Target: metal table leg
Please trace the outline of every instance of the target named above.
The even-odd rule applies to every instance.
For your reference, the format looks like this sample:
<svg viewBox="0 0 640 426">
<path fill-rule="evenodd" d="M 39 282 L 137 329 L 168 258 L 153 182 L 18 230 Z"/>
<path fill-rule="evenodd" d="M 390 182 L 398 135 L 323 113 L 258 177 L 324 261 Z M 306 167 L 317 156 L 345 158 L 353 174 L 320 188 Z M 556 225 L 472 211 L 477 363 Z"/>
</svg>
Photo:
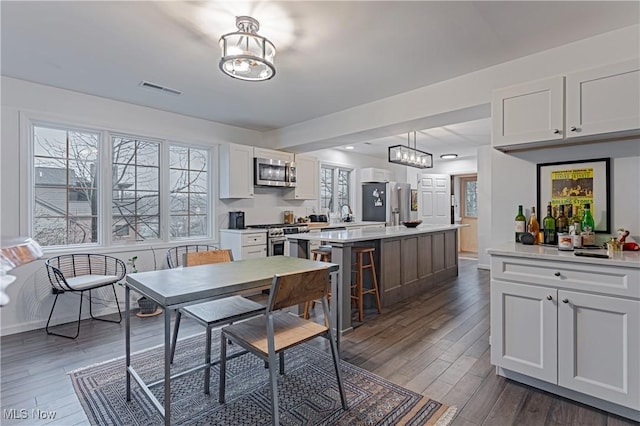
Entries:
<svg viewBox="0 0 640 426">
<path fill-rule="evenodd" d="M 170 408 L 171 396 L 170 383 L 171 377 L 170 377 L 171 347 L 171 314 L 170 310 L 165 308 L 164 315 L 164 348 L 165 356 L 164 379 L 164 415 L 165 425 L 169 426 L 171 418 Z"/>
<path fill-rule="evenodd" d="M 131 376 L 129 370 L 131 363 L 131 359 L 130 352 L 131 354 L 130 341 L 130 288 L 127 286 L 125 286 L 125 341 L 126 363 L 126 400 L 131 402 Z"/>
</svg>

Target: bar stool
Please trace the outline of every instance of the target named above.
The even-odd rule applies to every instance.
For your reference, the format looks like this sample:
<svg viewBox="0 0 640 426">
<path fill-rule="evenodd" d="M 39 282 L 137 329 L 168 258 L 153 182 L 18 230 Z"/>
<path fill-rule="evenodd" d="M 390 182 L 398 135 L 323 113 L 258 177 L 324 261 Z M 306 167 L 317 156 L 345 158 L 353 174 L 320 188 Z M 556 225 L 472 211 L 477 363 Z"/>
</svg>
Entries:
<svg viewBox="0 0 640 426">
<path fill-rule="evenodd" d="M 331 262 L 331 248 L 330 244 L 325 246 L 321 246 L 317 249 L 310 250 L 313 256 L 313 260 L 316 261 Z M 310 310 L 316 307 L 314 301 L 309 302 L 309 301 L 305 303 L 303 317 L 305 319 L 309 319 L 310 315 Z M 330 293 L 328 293 L 327 297 L 330 298 Z"/>
<path fill-rule="evenodd" d="M 363 322 L 364 311 L 363 296 L 367 294 L 374 294 L 377 306 L 377 310 L 380 315 L 381 311 L 381 305 L 379 293 L 373 253 L 375 252 L 375 247 L 355 247 L 351 250 L 356 256 L 355 269 L 351 272 L 355 273 L 355 284 L 351 285 L 352 292 L 351 299 L 356 302 L 358 311 L 358 321 Z M 367 269 L 371 271 L 373 287 L 365 289 L 363 284 L 364 280 L 364 273 Z M 364 265 L 364 256 L 368 254 L 369 262 Z"/>
</svg>

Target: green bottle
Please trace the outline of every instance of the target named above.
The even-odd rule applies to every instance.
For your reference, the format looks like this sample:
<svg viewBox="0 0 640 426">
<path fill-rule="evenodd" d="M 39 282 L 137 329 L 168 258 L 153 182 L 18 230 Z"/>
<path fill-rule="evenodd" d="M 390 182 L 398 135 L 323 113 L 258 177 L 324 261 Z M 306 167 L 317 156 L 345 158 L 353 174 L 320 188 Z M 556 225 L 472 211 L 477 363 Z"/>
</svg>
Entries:
<svg viewBox="0 0 640 426">
<path fill-rule="evenodd" d="M 590 204 L 585 202 L 584 206 L 584 210 L 581 223 L 581 227 L 583 231 L 590 231 L 588 230 L 594 231 L 595 227 L 595 223 L 592 215 L 590 209 Z"/>
<path fill-rule="evenodd" d="M 515 240 L 516 242 L 520 242 L 520 238 L 523 233 L 525 232 L 526 228 L 526 218 L 523 213 L 523 206 L 519 204 L 518 209 L 518 213 L 516 217 L 515 218 Z"/>
<path fill-rule="evenodd" d="M 556 223 L 555 219 L 552 215 L 552 207 L 550 201 L 547 207 L 547 214 L 543 221 L 544 243 L 545 244 L 553 245 L 557 244 L 556 235 Z"/>
<path fill-rule="evenodd" d="M 564 211 L 564 205 L 560 204 L 558 209 L 559 213 L 558 212 L 558 216 L 556 219 L 556 232 L 559 233 L 568 233 L 569 231 L 569 222 L 567 216 L 565 216 Z"/>
</svg>

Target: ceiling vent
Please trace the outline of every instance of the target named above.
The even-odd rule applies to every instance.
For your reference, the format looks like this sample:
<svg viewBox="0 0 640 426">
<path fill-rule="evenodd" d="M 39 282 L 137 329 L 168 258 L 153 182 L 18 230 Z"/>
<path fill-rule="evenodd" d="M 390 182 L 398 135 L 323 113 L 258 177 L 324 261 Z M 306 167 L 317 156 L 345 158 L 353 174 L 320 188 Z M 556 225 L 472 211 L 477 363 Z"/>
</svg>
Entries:
<svg viewBox="0 0 640 426">
<path fill-rule="evenodd" d="M 166 87 L 153 83 L 146 81 L 141 81 L 139 84 L 140 87 L 143 87 L 151 89 L 156 90 L 175 95 L 181 95 L 182 93 L 181 91 L 174 89 Z"/>
</svg>

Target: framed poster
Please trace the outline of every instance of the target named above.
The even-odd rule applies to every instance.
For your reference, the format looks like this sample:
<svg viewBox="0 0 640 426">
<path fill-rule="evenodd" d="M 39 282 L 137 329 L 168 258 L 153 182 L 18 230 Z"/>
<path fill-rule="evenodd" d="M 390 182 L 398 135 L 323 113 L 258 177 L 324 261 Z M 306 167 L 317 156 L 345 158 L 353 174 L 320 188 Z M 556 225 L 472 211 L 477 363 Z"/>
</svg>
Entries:
<svg viewBox="0 0 640 426">
<path fill-rule="evenodd" d="M 541 164 L 537 164 L 537 207 L 541 220 L 546 214 L 546 207 L 550 201 L 553 209 L 561 205 L 572 205 L 574 210 L 573 216 L 583 217 L 584 205 L 588 203 L 595 222 L 595 232 L 610 233 L 610 158 Z M 565 215 L 568 213 L 565 206 Z"/>
</svg>

